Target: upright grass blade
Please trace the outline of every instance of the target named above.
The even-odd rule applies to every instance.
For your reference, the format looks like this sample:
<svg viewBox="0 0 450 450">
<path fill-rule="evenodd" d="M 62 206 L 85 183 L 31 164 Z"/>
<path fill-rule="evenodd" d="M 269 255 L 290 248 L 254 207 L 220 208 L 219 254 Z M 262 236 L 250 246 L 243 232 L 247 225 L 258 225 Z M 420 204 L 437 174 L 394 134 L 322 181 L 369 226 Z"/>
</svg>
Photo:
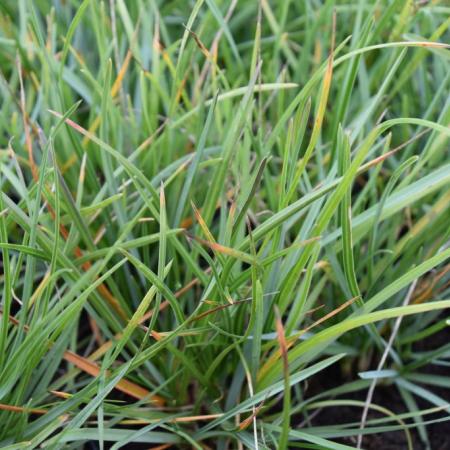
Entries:
<svg viewBox="0 0 450 450">
<path fill-rule="evenodd" d="M 216 204 L 219 198 L 220 192 L 223 186 L 230 161 L 234 153 L 237 142 L 242 131 L 251 103 L 251 99 L 259 71 L 261 68 L 259 67 L 255 72 L 246 93 L 241 102 L 240 107 L 232 122 L 223 147 L 223 162 L 215 171 L 209 194 L 206 200 L 203 215 L 206 225 L 211 221 L 213 213 L 216 207 Z"/>
<path fill-rule="evenodd" d="M 359 298 L 359 306 L 363 304 L 356 276 L 354 263 L 351 218 L 352 213 L 351 208 L 351 193 L 349 189 L 344 197 L 340 206 L 340 226 L 342 230 L 342 255 L 344 272 L 351 296 Z M 342 177 L 348 169 L 350 164 L 350 146 L 349 137 L 344 134 L 342 128 L 338 129 L 338 153 L 339 173 Z"/>
<path fill-rule="evenodd" d="M 3 196 L 0 196 L 0 236 L 2 247 L 2 251 L 3 281 L 2 308 L 2 315 L 0 339 L 0 366 L 3 370 L 4 366 L 5 351 L 7 343 L 9 323 L 8 319 L 11 311 L 12 299 L 11 271 L 9 250 L 7 246 L 8 242 L 7 225 L 6 227 L 5 211 L 3 201 Z"/>
<path fill-rule="evenodd" d="M 216 105 L 218 96 L 218 92 L 217 92 L 209 109 L 207 118 L 198 145 L 195 156 L 189 167 L 184 184 L 181 191 L 175 216 L 173 223 L 175 227 L 178 226 L 182 218 L 182 215 L 186 208 L 186 203 L 194 178 L 195 177 L 201 160 L 203 156 L 203 152 L 205 148 L 206 140 L 208 136 L 212 121 L 214 112 Z"/>
</svg>

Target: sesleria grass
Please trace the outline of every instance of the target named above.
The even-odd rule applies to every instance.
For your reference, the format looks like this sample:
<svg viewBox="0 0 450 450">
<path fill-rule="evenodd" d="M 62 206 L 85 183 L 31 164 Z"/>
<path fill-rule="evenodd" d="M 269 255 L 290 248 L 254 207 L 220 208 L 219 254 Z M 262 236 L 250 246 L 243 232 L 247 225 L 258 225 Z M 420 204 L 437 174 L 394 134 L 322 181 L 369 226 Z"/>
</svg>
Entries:
<svg viewBox="0 0 450 450">
<path fill-rule="evenodd" d="M 413 448 L 413 437 L 426 448 L 433 448 L 428 426 L 448 420 L 449 346 L 439 337 L 449 325 L 450 194 L 449 9 L 445 2 L 212 0 L 172 1 L 146 0 L 73 1 L 7 0 L 0 3 L 0 246 L 1 250 L 0 393 L 0 446 L 5 449 L 60 448 L 213 448 L 224 449 L 317 448 L 345 449 L 362 446 L 374 434 L 401 431 L 406 448 Z M 325 427 L 314 425 L 314 418 L 328 408 L 354 407 L 360 420 L 339 420 Z M 402 411 L 373 402 L 373 392 L 381 382 L 402 399 Z M 323 385 L 332 364 L 345 381 Z"/>
</svg>

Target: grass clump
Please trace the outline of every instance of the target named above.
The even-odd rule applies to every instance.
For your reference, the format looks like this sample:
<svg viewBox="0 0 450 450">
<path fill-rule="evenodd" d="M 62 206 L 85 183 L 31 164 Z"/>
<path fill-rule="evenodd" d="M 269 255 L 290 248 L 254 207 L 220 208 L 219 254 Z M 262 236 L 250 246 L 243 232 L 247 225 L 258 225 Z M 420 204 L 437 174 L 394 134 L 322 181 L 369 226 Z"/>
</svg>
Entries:
<svg viewBox="0 0 450 450">
<path fill-rule="evenodd" d="M 0 447 L 10 449 L 46 447 L 57 448 L 352 448 L 370 445 L 372 435 L 397 436 L 400 448 L 434 448 L 428 427 L 448 421 L 448 333 L 450 232 L 449 97 L 449 11 L 445 2 L 381 1 L 160 1 L 156 0 L 62 1 L 17 0 L 0 3 L 1 114 L 0 125 L 0 246 L 2 255 L 0 357 Z M 335 410 L 333 423 L 321 426 L 320 416 Z M 390 397 L 373 400 L 381 383 Z M 339 411 L 356 411 L 347 417 Z"/>
</svg>

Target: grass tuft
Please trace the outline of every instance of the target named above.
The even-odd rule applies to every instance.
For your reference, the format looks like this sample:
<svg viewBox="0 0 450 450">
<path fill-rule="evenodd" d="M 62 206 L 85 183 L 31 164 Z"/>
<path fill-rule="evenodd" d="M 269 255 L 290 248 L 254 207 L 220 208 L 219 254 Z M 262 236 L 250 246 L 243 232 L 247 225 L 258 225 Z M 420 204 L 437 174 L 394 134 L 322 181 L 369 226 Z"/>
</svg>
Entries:
<svg viewBox="0 0 450 450">
<path fill-rule="evenodd" d="M 448 319 L 450 304 L 450 101 L 450 9 L 444 1 L 357 1 L 141 0 L 77 1 L 3 0 L 0 5 L 0 291 L 0 447 L 6 449 L 59 448 L 173 448 L 220 449 L 361 448 L 374 446 L 374 434 L 402 448 L 450 448 L 447 423 L 450 418 Z"/>
</svg>

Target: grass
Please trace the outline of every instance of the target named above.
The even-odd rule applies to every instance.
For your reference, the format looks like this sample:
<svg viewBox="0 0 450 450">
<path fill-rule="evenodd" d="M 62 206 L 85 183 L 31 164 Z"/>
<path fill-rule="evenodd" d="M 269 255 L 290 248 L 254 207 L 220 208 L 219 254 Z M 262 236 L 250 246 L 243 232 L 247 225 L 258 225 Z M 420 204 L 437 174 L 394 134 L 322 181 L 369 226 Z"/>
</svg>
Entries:
<svg viewBox="0 0 450 450">
<path fill-rule="evenodd" d="M 216 448 L 221 449 L 322 448 L 338 449 L 364 447 L 372 434 L 400 431 L 405 448 L 434 448 L 429 426 L 446 423 L 449 417 L 449 344 L 440 336 L 447 331 L 450 302 L 450 195 L 449 8 L 444 1 L 261 1 L 57 0 L 7 0 L 0 3 L 0 176 L 1 320 L 0 343 L 0 446 L 5 449 L 60 448 Z M 401 407 L 372 401 L 380 383 L 401 399 Z M 335 422 L 325 427 L 314 419 L 328 409 L 335 411 Z M 360 420 L 341 418 L 342 407 L 354 408 Z M 344 380 L 338 385 L 330 379 L 331 368 Z"/>
</svg>

